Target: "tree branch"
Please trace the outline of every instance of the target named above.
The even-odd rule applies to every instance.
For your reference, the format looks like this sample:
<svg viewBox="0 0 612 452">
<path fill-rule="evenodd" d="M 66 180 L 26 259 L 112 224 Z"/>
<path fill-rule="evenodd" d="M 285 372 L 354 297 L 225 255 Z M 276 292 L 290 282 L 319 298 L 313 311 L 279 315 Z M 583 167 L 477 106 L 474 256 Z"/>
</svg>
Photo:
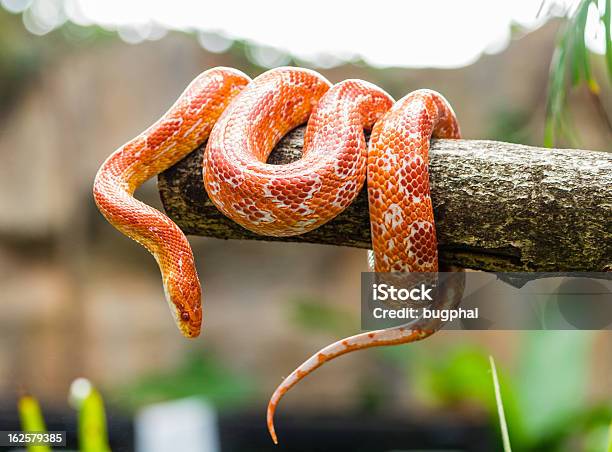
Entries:
<svg viewBox="0 0 612 452">
<path fill-rule="evenodd" d="M 612 153 L 576 150 L 550 150 L 493 141 L 433 140 L 430 155 L 430 176 L 441 262 L 462 267 L 490 271 L 607 271 L 612 265 Z M 203 146 L 158 177 L 158 186 L 164 207 L 169 216 L 188 234 L 229 239 L 275 240 L 329 244 L 366 248 L 370 248 L 370 236 L 368 206 L 365 188 L 351 206 L 335 219 L 315 230 L 301 236 L 277 238 L 259 236 L 230 221 L 216 209 L 206 194 L 201 177 Z M 298 128 L 283 139 L 270 156 L 269 163 L 287 163 L 300 157 L 304 128 Z"/>
</svg>

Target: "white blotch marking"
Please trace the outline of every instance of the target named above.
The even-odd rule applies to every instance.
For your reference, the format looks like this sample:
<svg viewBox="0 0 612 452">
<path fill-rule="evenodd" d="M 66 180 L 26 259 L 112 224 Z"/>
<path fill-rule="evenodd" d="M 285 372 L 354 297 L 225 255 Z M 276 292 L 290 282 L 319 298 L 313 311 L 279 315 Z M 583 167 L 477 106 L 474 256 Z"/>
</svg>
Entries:
<svg viewBox="0 0 612 452">
<path fill-rule="evenodd" d="M 347 180 L 346 182 L 337 188 L 335 197 L 330 204 L 335 207 L 339 209 L 343 209 L 347 207 L 354 199 L 357 195 L 357 182 L 354 180 Z M 347 194 L 351 194 L 352 196 L 346 197 Z"/>
<path fill-rule="evenodd" d="M 189 136 L 202 122 L 202 118 L 199 119 L 181 136 L 185 137 Z"/>
<path fill-rule="evenodd" d="M 209 182 L 207 187 L 208 189 L 209 195 L 217 195 L 220 191 L 220 184 L 216 181 L 212 181 L 214 182 Z"/>
<path fill-rule="evenodd" d="M 337 159 L 335 163 L 334 164 L 334 171 L 336 175 L 337 176 L 341 178 L 346 177 L 346 173 L 348 169 L 343 168 L 340 164 L 342 161 L 341 159 Z"/>
<path fill-rule="evenodd" d="M 295 227 L 304 232 L 311 230 L 312 225 L 313 225 L 319 221 L 315 218 L 311 218 L 313 219 L 300 220 L 295 223 Z"/>
<path fill-rule="evenodd" d="M 388 225 L 390 229 L 394 229 L 399 226 L 404 222 L 404 218 L 402 210 L 400 206 L 394 203 L 392 203 L 384 213 L 383 218 L 383 224 Z"/>
<path fill-rule="evenodd" d="M 158 153 L 153 156 L 150 159 L 150 161 L 154 161 L 158 160 L 161 156 L 169 152 L 175 148 L 177 144 L 178 143 L 174 142 L 172 144 L 167 147 L 164 148 L 163 146 L 160 147 Z"/>
<path fill-rule="evenodd" d="M 260 218 L 254 223 L 259 224 L 266 224 L 273 223 L 277 221 L 276 217 L 270 212 L 266 210 L 257 210 L 264 216 Z"/>
<path fill-rule="evenodd" d="M 240 205 L 236 203 L 232 203 L 231 205 L 234 213 L 244 218 L 246 218 L 248 214 Z"/>
<path fill-rule="evenodd" d="M 381 168 L 383 170 L 389 172 L 390 170 L 398 165 L 397 156 L 391 149 L 386 149 L 382 155 L 378 158 L 383 161 Z"/>
<path fill-rule="evenodd" d="M 241 206 L 236 203 L 232 204 L 232 211 L 244 218 L 244 222 L 253 225 L 257 225 L 273 223 L 278 220 L 277 219 L 272 212 L 266 210 L 262 210 L 257 207 L 254 201 L 247 199 L 243 200 L 244 206 Z M 262 216 L 258 219 L 256 213 L 260 213 Z M 255 210 L 251 210 L 250 207 L 255 207 Z"/>
</svg>

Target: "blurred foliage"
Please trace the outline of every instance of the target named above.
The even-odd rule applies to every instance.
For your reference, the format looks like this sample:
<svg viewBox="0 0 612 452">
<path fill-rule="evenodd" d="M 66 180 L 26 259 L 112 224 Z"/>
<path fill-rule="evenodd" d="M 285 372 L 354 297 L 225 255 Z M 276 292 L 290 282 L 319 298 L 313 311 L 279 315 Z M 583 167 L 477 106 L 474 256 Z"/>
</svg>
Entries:
<svg viewBox="0 0 612 452">
<path fill-rule="evenodd" d="M 289 301 L 289 305 L 291 308 L 291 321 L 295 324 L 304 329 L 312 332 L 327 333 L 334 336 L 341 336 L 349 334 L 352 329 L 358 321 L 354 316 L 337 308 L 330 303 L 307 297 L 297 297 Z"/>
<path fill-rule="evenodd" d="M 585 409 L 586 395 L 594 334 L 583 331 L 547 331 L 526 333 L 523 346 L 518 356 L 519 364 L 516 391 L 520 394 L 519 401 L 522 425 L 522 441 L 528 443 L 540 442 L 560 435 L 569 428 L 575 420 L 575 415 Z"/>
<path fill-rule="evenodd" d="M 497 408 L 494 391 L 492 390 L 490 368 L 487 355 L 481 347 L 470 344 L 466 344 L 454 347 L 435 355 L 419 352 L 418 360 L 413 359 L 420 364 L 407 367 L 416 397 L 427 403 L 439 406 L 449 406 L 458 407 L 466 404 L 484 408 L 495 419 Z M 504 401 L 506 415 L 510 422 L 518 411 L 518 403 L 516 399 L 516 393 L 513 389 L 514 383 L 503 370 L 498 370 L 501 396 Z"/>
<path fill-rule="evenodd" d="M 34 79 L 44 68 L 65 53 L 114 38 L 114 34 L 100 27 L 94 26 L 85 27 L 67 22 L 61 27 L 48 34 L 43 38 L 30 34 L 24 27 L 20 15 L 12 14 L 0 7 L 0 115 L 6 112 L 26 89 L 30 80 Z"/>
<path fill-rule="evenodd" d="M 248 378 L 237 375 L 225 368 L 217 358 L 210 354 L 204 354 L 200 352 L 195 352 L 186 356 L 182 364 L 176 369 L 172 371 L 144 376 L 132 383 L 116 388 L 112 396 L 116 404 L 132 410 L 151 403 L 196 396 L 202 397 L 219 408 L 239 405 L 250 399 L 254 395 L 255 389 L 252 383 Z"/>
<path fill-rule="evenodd" d="M 28 433 L 42 433 L 47 432 L 46 426 L 39 403 L 33 396 L 25 395 L 18 400 L 18 409 L 22 431 Z M 28 452 L 50 452 L 51 448 L 46 445 L 34 445 L 28 444 L 27 447 Z"/>
<path fill-rule="evenodd" d="M 532 132 L 530 128 L 531 117 L 528 111 L 505 109 L 497 111 L 493 114 L 490 129 L 487 135 L 492 139 L 507 142 L 520 144 L 524 144 L 532 142 Z"/>
<path fill-rule="evenodd" d="M 514 373 L 500 372 L 501 397 L 503 401 L 512 445 L 519 451 L 559 451 L 574 450 L 597 451 L 604 450 L 606 439 L 605 431 L 612 416 L 612 404 L 592 406 L 587 399 L 590 353 L 593 347 L 594 333 L 582 331 L 535 331 L 526 333 L 517 355 L 519 362 Z M 434 355 L 419 356 L 419 365 L 408 367 L 415 393 L 422 398 L 443 406 L 456 405 L 461 402 L 477 403 L 488 411 L 492 419 L 496 419 L 496 405 L 487 365 L 486 350 L 479 346 L 464 344 Z M 582 445 L 578 448 L 571 448 L 577 441 Z"/>
<path fill-rule="evenodd" d="M 108 440 L 104 403 L 101 394 L 87 380 L 78 379 L 86 384 L 87 391 L 74 399 L 76 406 L 78 418 L 78 439 L 80 452 L 111 452 Z M 38 402 L 34 397 L 26 395 L 19 399 L 18 408 L 23 432 L 47 432 L 43 415 Z M 28 452 L 49 452 L 53 450 L 48 446 L 43 446 L 27 445 Z"/>
<path fill-rule="evenodd" d="M 551 62 L 544 141 L 545 146 L 553 147 L 558 139 L 564 138 L 574 143 L 577 141 L 576 132 L 572 127 L 567 105 L 567 98 L 570 88 L 574 88 L 584 82 L 592 95 L 600 107 L 599 112 L 609 128 L 610 121 L 605 110 L 601 107 L 600 86 L 593 75 L 591 60 L 592 56 L 586 45 L 585 38 L 585 32 L 589 9 L 593 8 L 598 11 L 598 0 L 581 0 L 573 14 L 569 15 L 561 29 L 557 45 Z M 603 0 L 604 6 L 604 11 L 600 18 L 605 30 L 605 54 L 604 58 L 608 76 L 608 81 L 612 83 L 612 40 L 610 35 L 612 0 Z"/>
<path fill-rule="evenodd" d="M 41 50 L 35 43 L 36 38 L 26 32 L 20 22 L 15 17 L 0 9 L 0 114 L 2 114 L 15 99 L 25 81 L 38 69 L 42 56 Z"/>
</svg>

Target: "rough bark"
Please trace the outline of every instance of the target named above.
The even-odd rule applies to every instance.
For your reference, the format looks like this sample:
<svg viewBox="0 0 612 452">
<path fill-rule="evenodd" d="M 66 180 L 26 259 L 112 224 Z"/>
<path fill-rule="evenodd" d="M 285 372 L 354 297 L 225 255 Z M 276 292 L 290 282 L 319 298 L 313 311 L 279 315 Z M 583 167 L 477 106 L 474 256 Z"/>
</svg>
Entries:
<svg viewBox="0 0 612 452">
<path fill-rule="evenodd" d="M 612 153 L 577 150 L 550 150 L 493 141 L 433 140 L 430 155 L 430 176 L 441 262 L 468 268 L 493 271 L 557 272 L 562 271 L 608 271 L 612 265 Z M 158 177 L 158 185 L 162 201 L 167 213 L 187 234 L 232 239 L 275 240 L 329 244 L 365 248 L 370 248 L 370 232 L 367 199 L 365 189 L 346 211 L 322 227 L 301 236 L 277 238 L 259 236 L 230 221 L 216 209 L 205 192 L 201 175 L 203 146 Z M 297 128 L 280 142 L 270 157 L 269 163 L 287 163 L 300 157 L 304 128 Z"/>
</svg>

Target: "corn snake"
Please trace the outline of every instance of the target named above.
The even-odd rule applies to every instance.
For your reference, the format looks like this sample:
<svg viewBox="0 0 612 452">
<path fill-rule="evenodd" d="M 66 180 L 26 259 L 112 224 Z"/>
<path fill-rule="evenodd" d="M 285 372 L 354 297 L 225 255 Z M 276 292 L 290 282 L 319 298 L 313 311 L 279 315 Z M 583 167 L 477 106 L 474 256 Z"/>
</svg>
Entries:
<svg viewBox="0 0 612 452">
<path fill-rule="evenodd" d="M 143 182 L 171 166 L 208 139 L 202 171 L 207 192 L 217 208 L 235 222 L 256 233 L 271 236 L 285 236 L 305 233 L 334 218 L 351 203 L 367 180 L 372 236 L 374 268 L 378 272 L 438 272 L 437 245 L 428 176 L 428 150 L 431 137 L 459 138 L 459 127 L 451 107 L 441 95 L 429 90 L 415 91 L 397 102 L 375 85 L 359 80 L 346 80 L 333 86 L 317 72 L 295 68 L 279 68 L 268 71 L 252 81 L 241 72 L 227 68 L 213 68 L 196 77 L 176 102 L 156 123 L 114 152 L 101 166 L 94 183 L 94 199 L 101 212 L 112 225 L 147 248 L 160 266 L 166 298 L 179 328 L 186 337 L 197 337 L 202 324 L 201 291 L 191 248 L 183 233 L 167 216 L 135 199 L 132 194 Z M 412 342 L 431 335 L 434 330 L 403 327 L 359 334 L 327 346 L 301 365 L 281 383 L 272 396 L 268 407 L 267 420 L 270 433 L 276 443 L 273 417 L 280 398 L 295 384 L 324 363 L 340 355 L 363 348 Z M 283 135 L 308 120 L 302 158 L 287 165 L 266 164 L 267 157 Z M 372 130 L 370 142 L 366 144 L 364 130 Z"/>
</svg>

